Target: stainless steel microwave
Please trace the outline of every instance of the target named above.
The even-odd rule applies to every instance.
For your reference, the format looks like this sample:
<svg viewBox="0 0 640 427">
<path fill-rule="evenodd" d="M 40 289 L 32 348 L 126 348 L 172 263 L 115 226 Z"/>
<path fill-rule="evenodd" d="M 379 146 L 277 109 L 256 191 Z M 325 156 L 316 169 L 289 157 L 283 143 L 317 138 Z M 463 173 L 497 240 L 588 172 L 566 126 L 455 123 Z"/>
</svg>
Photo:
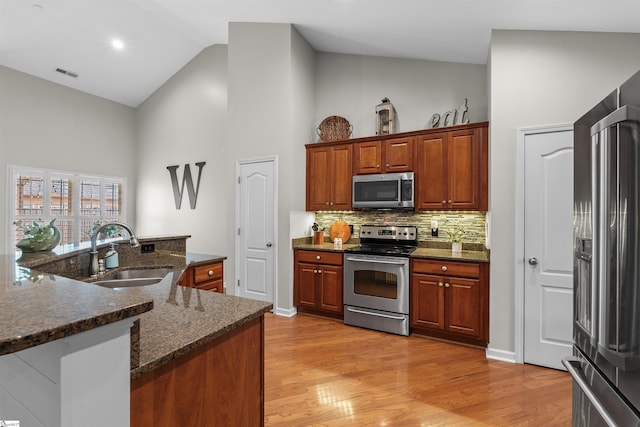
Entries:
<svg viewBox="0 0 640 427">
<path fill-rule="evenodd" d="M 366 175 L 359 175 L 353 176 L 352 186 L 352 207 L 355 209 L 414 209 L 414 172 L 406 172 L 404 173 L 397 173 Z"/>
</svg>

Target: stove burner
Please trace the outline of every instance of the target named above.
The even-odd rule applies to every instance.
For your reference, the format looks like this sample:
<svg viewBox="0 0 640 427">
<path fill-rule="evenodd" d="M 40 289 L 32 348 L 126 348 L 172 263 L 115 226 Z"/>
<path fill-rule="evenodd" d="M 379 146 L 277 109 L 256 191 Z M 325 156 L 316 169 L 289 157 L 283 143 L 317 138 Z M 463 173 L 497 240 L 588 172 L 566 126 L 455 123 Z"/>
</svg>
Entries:
<svg viewBox="0 0 640 427">
<path fill-rule="evenodd" d="M 360 239 L 361 245 L 347 250 L 345 252 L 374 255 L 384 255 L 408 257 L 417 247 L 417 228 L 412 226 L 384 226 L 362 225 L 360 231 Z"/>
<path fill-rule="evenodd" d="M 408 255 L 417 248 L 414 246 L 397 246 L 381 245 L 363 244 L 358 247 L 355 247 L 347 250 L 347 252 L 366 254 L 399 255 Z"/>
</svg>

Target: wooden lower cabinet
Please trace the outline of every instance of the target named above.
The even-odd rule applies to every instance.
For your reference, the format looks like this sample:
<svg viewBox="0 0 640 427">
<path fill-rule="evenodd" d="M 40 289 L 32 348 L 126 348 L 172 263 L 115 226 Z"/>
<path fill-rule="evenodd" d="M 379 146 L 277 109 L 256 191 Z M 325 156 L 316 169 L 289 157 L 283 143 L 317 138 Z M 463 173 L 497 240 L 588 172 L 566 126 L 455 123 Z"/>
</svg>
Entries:
<svg viewBox="0 0 640 427">
<path fill-rule="evenodd" d="M 224 284 L 223 261 L 220 261 L 204 265 L 192 266 L 188 266 L 179 284 L 184 286 L 221 293 L 224 293 Z"/>
<path fill-rule="evenodd" d="M 342 253 L 320 251 L 296 250 L 294 254 L 294 302 L 299 312 L 306 312 L 329 315 L 333 317 L 343 317 L 343 257 Z"/>
<path fill-rule="evenodd" d="M 244 426 L 251 427 L 264 425 L 264 332 L 263 315 L 254 320 L 209 343 L 203 345 L 132 381 L 131 386 L 131 427 L 218 426 Z"/>
<path fill-rule="evenodd" d="M 417 259 L 412 259 L 411 268 L 411 326 L 413 332 L 479 345 L 486 346 L 489 339 L 488 315 L 489 311 L 488 263 L 482 263 Z"/>
</svg>

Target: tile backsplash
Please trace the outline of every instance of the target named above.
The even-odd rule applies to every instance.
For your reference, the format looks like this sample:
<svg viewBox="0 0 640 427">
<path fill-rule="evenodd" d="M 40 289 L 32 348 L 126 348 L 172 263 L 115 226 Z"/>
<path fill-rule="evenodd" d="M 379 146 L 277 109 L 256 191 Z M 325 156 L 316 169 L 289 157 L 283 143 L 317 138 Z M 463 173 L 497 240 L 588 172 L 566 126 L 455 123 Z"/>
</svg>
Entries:
<svg viewBox="0 0 640 427">
<path fill-rule="evenodd" d="M 335 220 L 342 220 L 354 226 L 354 234 L 358 233 L 361 225 L 365 224 L 380 225 L 384 224 L 401 225 L 412 225 L 418 227 L 418 239 L 422 241 L 447 242 L 447 232 L 454 224 L 459 223 L 463 225 L 467 233 L 464 242 L 481 244 L 485 244 L 486 239 L 485 224 L 487 215 L 483 212 L 435 212 L 375 211 L 363 211 L 359 212 L 317 212 L 315 221 L 327 230 Z M 438 237 L 431 237 L 431 220 L 438 220 Z"/>
</svg>

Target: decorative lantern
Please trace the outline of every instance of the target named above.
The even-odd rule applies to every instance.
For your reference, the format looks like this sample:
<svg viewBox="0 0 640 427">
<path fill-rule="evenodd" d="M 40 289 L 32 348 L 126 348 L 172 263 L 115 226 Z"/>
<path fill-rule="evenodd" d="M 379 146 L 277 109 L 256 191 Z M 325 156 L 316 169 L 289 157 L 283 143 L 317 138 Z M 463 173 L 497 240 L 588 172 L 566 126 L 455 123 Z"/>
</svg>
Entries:
<svg viewBox="0 0 640 427">
<path fill-rule="evenodd" d="M 376 106 L 376 135 L 383 135 L 397 132 L 396 131 L 396 112 L 394 106 L 390 103 L 389 99 L 385 97 L 382 101 L 382 103 Z"/>
</svg>

